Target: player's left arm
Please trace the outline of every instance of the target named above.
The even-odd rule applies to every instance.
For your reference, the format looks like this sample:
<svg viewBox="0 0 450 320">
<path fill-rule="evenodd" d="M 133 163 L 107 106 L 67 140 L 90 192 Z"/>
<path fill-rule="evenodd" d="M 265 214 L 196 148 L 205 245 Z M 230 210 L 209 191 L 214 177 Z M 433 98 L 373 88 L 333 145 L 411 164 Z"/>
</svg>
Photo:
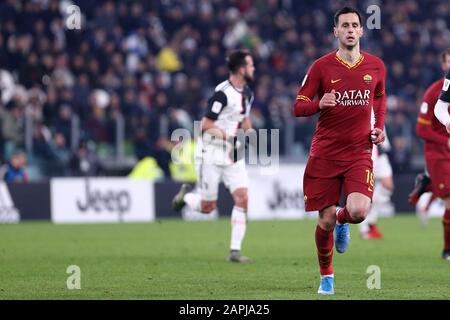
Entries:
<svg viewBox="0 0 450 320">
<path fill-rule="evenodd" d="M 371 136 L 372 142 L 376 145 L 381 144 L 385 139 L 385 134 L 383 130 L 384 126 L 386 109 L 386 97 L 385 86 L 386 70 L 385 66 L 383 62 L 381 62 L 381 67 L 380 76 L 377 84 L 375 88 L 373 103 L 373 107 L 375 116 L 375 123 L 374 128 L 371 132 Z"/>
<path fill-rule="evenodd" d="M 434 109 L 434 113 L 437 119 L 445 126 L 448 133 L 450 134 L 450 115 L 448 111 L 448 106 L 450 103 L 450 69 L 447 73 L 440 96 L 436 104 Z"/>
</svg>

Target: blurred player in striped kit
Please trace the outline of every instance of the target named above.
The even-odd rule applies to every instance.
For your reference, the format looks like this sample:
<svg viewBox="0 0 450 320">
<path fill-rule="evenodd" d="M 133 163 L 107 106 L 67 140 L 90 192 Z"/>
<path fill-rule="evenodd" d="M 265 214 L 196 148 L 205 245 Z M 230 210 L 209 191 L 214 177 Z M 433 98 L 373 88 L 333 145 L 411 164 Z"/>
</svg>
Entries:
<svg viewBox="0 0 450 320">
<path fill-rule="evenodd" d="M 251 261 L 248 257 L 241 255 L 241 246 L 246 233 L 248 200 L 248 176 L 245 160 L 245 145 L 238 140 L 239 130 L 246 132 L 253 130 L 250 118 L 250 110 L 254 98 L 253 93 L 248 84 L 253 80 L 255 69 L 253 59 L 250 53 L 244 50 L 238 50 L 231 53 L 228 57 L 229 78 L 216 86 L 215 90 L 208 102 L 208 106 L 201 125 L 202 135 L 198 142 L 196 157 L 196 164 L 198 180 L 196 191 L 191 191 L 189 185 L 184 184 L 173 200 L 173 208 L 178 211 L 186 205 L 193 210 L 207 214 L 216 209 L 217 203 L 219 184 L 222 181 L 231 193 L 234 201 L 234 205 L 231 215 L 231 235 L 230 250 L 227 260 L 231 262 L 242 263 L 247 263 Z"/>
</svg>

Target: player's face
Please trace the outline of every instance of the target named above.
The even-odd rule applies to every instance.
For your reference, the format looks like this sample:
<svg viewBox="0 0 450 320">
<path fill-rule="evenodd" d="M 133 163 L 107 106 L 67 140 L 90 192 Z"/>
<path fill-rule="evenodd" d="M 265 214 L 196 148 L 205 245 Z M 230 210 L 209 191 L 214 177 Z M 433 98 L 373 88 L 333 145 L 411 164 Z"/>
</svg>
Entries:
<svg viewBox="0 0 450 320">
<path fill-rule="evenodd" d="M 244 73 L 243 75 L 246 82 L 251 82 L 254 78 L 255 67 L 254 64 L 253 60 L 251 56 L 246 56 L 246 65 L 244 68 Z"/>
<path fill-rule="evenodd" d="M 450 54 L 446 54 L 445 56 L 445 60 L 442 62 L 441 67 L 442 65 L 442 70 L 446 73 L 450 68 Z"/>
<path fill-rule="evenodd" d="M 334 29 L 334 35 L 338 38 L 340 43 L 344 46 L 350 49 L 354 47 L 359 43 L 359 39 L 363 36 L 363 29 L 361 25 L 357 13 L 347 13 L 339 15 L 338 24 Z"/>
</svg>

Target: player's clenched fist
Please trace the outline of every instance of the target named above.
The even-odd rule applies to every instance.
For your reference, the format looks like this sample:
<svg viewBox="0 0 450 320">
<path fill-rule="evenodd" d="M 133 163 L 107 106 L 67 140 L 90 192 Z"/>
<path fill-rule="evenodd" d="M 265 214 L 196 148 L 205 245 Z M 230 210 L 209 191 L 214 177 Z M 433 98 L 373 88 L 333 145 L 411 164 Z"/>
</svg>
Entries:
<svg viewBox="0 0 450 320">
<path fill-rule="evenodd" d="M 322 109 L 330 107 L 336 106 L 337 103 L 336 102 L 335 90 L 334 89 L 329 93 L 325 93 L 322 97 L 319 103 L 319 108 Z"/>
<path fill-rule="evenodd" d="M 371 132 L 371 139 L 373 144 L 378 145 L 385 141 L 385 136 L 384 131 L 378 128 L 374 128 Z"/>
</svg>

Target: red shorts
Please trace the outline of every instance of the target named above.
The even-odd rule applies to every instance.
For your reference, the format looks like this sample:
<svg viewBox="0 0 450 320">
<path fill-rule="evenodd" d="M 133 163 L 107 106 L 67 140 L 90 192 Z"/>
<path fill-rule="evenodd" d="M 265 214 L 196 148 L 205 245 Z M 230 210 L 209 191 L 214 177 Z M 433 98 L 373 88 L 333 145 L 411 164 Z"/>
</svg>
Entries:
<svg viewBox="0 0 450 320">
<path fill-rule="evenodd" d="M 338 205 L 341 198 L 342 186 L 346 197 L 349 193 L 358 192 L 372 198 L 374 182 L 373 177 L 373 163 L 370 158 L 353 161 L 343 161 L 323 159 L 314 157 L 310 157 L 306 166 L 303 183 L 305 204 L 305 211 L 314 211 L 323 209 L 332 205 Z"/>
<path fill-rule="evenodd" d="M 438 197 L 442 198 L 446 198 L 450 196 L 450 159 L 443 159 L 441 160 L 427 160 L 427 168 L 430 175 L 432 188 L 432 192 Z"/>
</svg>

